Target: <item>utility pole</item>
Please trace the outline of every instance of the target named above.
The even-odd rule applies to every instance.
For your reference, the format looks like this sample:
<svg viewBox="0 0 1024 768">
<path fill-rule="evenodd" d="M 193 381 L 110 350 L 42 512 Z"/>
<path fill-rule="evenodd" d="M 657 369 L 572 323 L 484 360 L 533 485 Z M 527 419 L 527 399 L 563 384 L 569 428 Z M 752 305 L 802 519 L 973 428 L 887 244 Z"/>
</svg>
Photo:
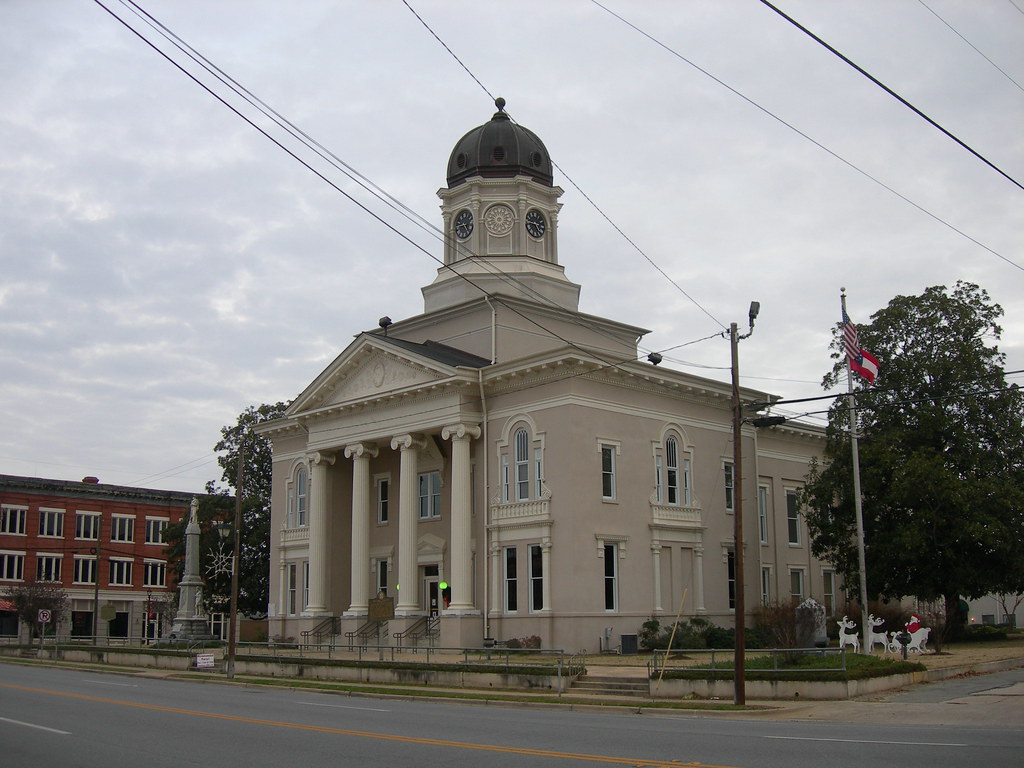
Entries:
<svg viewBox="0 0 1024 768">
<path fill-rule="evenodd" d="M 753 301 L 749 310 L 749 332 L 740 336 L 736 322 L 730 325 L 733 427 L 733 472 L 734 553 L 733 558 L 734 584 L 734 618 L 735 632 L 734 655 L 734 705 L 745 705 L 745 591 L 743 545 L 743 515 L 741 427 L 743 422 L 739 388 L 739 369 L 738 342 L 752 334 L 755 320 L 759 311 L 759 302 Z"/>
<path fill-rule="evenodd" d="M 101 566 L 101 546 L 102 524 L 102 511 L 97 517 L 96 542 L 94 566 L 94 592 L 92 626 L 93 641 L 96 645 L 98 636 L 99 606 L 99 582 Z"/>
</svg>

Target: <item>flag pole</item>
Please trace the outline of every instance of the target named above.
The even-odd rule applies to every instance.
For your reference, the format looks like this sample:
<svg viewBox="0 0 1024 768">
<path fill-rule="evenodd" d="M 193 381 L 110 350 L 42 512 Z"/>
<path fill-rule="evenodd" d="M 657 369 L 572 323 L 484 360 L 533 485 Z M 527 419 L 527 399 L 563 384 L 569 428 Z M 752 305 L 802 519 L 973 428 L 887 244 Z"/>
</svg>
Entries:
<svg viewBox="0 0 1024 768">
<path fill-rule="evenodd" d="M 847 367 L 848 399 L 854 492 L 854 501 L 857 532 L 858 556 L 858 564 L 860 576 L 860 598 L 862 609 L 861 623 L 862 649 L 864 653 L 869 653 L 868 640 L 869 636 L 866 559 L 860 475 L 857 424 L 857 412 L 850 353 L 846 352 Z M 844 326 L 849 322 L 846 306 L 845 288 L 841 288 L 841 303 Z"/>
</svg>

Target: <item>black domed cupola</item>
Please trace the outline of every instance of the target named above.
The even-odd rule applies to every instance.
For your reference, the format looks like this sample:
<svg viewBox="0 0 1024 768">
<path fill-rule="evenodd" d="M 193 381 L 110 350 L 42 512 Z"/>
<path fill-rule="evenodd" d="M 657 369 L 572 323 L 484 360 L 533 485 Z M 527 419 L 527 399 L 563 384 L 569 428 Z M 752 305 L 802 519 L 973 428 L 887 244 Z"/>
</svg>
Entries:
<svg viewBox="0 0 1024 768">
<path fill-rule="evenodd" d="M 542 141 L 531 131 L 514 123 L 504 110 L 505 100 L 499 97 L 495 102 L 498 110 L 488 122 L 468 132 L 456 144 L 448 161 L 447 182 L 449 188 L 453 188 L 474 175 L 486 178 L 513 178 L 518 175 L 527 176 L 539 183 L 549 186 L 553 184 L 552 166 L 549 154 Z"/>
</svg>

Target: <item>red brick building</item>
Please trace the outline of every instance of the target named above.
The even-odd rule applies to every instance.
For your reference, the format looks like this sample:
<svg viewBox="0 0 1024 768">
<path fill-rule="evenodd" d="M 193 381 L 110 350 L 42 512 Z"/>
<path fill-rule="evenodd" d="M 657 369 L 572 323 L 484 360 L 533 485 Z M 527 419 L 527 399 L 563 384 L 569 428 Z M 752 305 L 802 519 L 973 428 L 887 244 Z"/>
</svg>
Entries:
<svg viewBox="0 0 1024 768">
<path fill-rule="evenodd" d="M 69 617 L 57 627 L 58 638 L 93 636 L 93 617 L 99 607 L 95 633 L 101 637 L 159 637 L 167 631 L 166 620 L 157 607 L 173 596 L 175 585 L 170 584 L 164 538 L 165 527 L 186 517 L 194 494 L 103 484 L 90 477 L 78 482 L 0 475 L 0 588 L 33 580 L 59 582 L 68 593 L 71 603 Z M 28 638 L 29 628 L 19 626 L 8 605 L 0 603 L 0 635 Z"/>
</svg>

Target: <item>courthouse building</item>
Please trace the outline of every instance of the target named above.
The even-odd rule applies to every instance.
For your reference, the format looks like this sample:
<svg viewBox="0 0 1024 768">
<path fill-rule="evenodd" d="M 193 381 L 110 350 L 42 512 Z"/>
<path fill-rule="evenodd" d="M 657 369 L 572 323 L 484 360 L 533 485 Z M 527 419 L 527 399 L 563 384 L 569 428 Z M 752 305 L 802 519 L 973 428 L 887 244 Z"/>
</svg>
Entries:
<svg viewBox="0 0 1024 768">
<path fill-rule="evenodd" d="M 270 634 L 299 639 L 304 629 L 342 636 L 367 625 L 369 601 L 384 592 L 396 602 L 387 635 L 437 627 L 443 646 L 479 646 L 484 641 L 538 636 L 545 648 L 612 648 L 650 617 L 703 616 L 723 626 L 732 626 L 734 494 L 730 385 L 653 365 L 637 352 L 645 328 L 579 312 L 580 287 L 567 277 L 558 251 L 559 196 L 548 151 L 538 136 L 509 120 L 499 99 L 497 114 L 458 140 L 447 164 L 447 185 L 439 191 L 445 240 L 443 265 L 423 292 L 424 312 L 363 331 L 292 402 L 285 417 L 261 427 L 273 444 Z M 795 501 L 810 459 L 822 449 L 823 432 L 815 427 L 790 423 L 770 429 L 742 428 L 746 603 L 811 596 L 831 607 L 836 597 L 835 575 L 811 555 L 807 531 Z M 744 388 L 743 401 L 770 401 L 772 395 Z"/>
</svg>

